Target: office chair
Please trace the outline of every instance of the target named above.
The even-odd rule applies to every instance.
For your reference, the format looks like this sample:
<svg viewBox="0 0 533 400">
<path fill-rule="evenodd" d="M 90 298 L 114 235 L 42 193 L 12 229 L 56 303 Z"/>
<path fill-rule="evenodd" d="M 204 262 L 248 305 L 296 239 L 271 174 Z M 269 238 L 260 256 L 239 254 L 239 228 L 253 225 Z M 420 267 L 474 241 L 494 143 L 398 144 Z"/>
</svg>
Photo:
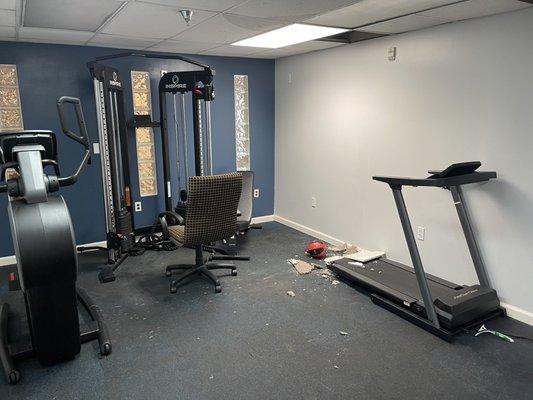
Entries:
<svg viewBox="0 0 533 400">
<path fill-rule="evenodd" d="M 236 277 L 237 273 L 235 265 L 228 263 L 211 263 L 212 257 L 204 258 L 202 246 L 234 235 L 237 227 L 237 212 L 242 186 L 242 175 L 238 172 L 218 175 L 190 177 L 188 183 L 188 195 L 185 219 L 176 213 L 170 212 L 164 212 L 167 227 L 162 225 L 163 235 L 167 234 L 173 241 L 180 245 L 195 248 L 196 256 L 195 265 L 187 264 L 170 265 L 166 267 L 166 275 L 171 276 L 173 270 L 186 270 L 170 283 L 170 293 L 176 293 L 178 283 L 193 275 L 203 275 L 215 284 L 215 293 L 221 293 L 220 279 L 210 271 L 218 269 L 231 269 L 231 275 Z M 178 223 L 170 226 L 169 222 Z"/>
<path fill-rule="evenodd" d="M 243 178 L 242 185 L 242 190 L 239 202 L 237 220 L 237 230 L 235 235 L 218 242 L 212 245 L 204 247 L 208 251 L 213 251 L 212 260 L 237 260 L 250 261 L 250 256 L 238 255 L 238 242 L 239 238 L 246 234 L 251 229 L 262 229 L 261 225 L 252 224 L 253 195 L 254 179 L 254 175 L 253 171 L 239 171 Z"/>
</svg>

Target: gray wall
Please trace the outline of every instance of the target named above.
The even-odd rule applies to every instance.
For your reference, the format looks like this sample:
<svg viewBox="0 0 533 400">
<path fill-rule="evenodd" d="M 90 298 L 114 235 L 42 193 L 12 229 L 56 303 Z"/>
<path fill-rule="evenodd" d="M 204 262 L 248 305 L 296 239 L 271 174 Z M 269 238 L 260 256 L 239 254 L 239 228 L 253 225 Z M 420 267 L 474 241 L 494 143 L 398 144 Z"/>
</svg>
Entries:
<svg viewBox="0 0 533 400">
<path fill-rule="evenodd" d="M 275 214 L 340 239 L 371 249 L 382 249 L 392 258 L 409 264 L 409 257 L 391 193 L 387 185 L 371 180 L 372 175 L 423 176 L 427 170 L 444 167 L 454 161 L 481 160 L 485 169 L 498 171 L 498 180 L 465 187 L 465 193 L 491 279 L 503 302 L 529 312 L 533 312 L 533 259 L 530 254 L 533 241 L 533 180 L 532 176 L 533 118 L 533 9 L 463 22 L 278 60 L 276 64 L 276 181 Z M 441 189 L 414 189 L 404 190 L 413 225 L 426 227 L 426 240 L 418 242 L 428 271 L 463 284 L 477 281 L 449 192 Z M 398 46 L 398 59 L 394 63 L 386 60 L 389 46 Z M 311 196 L 317 197 L 318 208 L 311 208 Z"/>
</svg>

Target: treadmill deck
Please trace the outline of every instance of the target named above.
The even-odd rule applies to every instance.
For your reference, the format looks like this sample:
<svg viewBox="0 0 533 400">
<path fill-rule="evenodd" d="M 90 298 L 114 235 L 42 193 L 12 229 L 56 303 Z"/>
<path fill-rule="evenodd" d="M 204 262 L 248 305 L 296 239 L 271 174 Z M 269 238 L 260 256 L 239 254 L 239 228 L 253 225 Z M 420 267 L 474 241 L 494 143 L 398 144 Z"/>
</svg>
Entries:
<svg viewBox="0 0 533 400">
<path fill-rule="evenodd" d="M 354 262 L 348 259 L 342 259 L 329 266 L 331 270 L 346 278 L 383 296 L 390 297 L 391 293 L 406 306 L 410 306 L 414 303 L 418 303 L 423 306 L 422 297 L 417 282 L 413 268 L 404 265 L 384 258 L 380 258 L 366 263 L 361 266 L 354 265 Z M 448 295 L 451 290 L 459 290 L 464 287 L 431 275 L 426 274 L 431 293 L 434 299 Z"/>
</svg>

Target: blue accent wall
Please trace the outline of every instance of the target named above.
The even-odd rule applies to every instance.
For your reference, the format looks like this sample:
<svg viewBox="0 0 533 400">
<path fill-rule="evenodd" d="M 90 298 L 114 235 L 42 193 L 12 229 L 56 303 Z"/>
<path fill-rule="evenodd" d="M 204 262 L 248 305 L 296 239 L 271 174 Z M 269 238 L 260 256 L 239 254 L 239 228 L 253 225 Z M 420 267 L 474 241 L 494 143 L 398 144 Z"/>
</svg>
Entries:
<svg viewBox="0 0 533 400">
<path fill-rule="evenodd" d="M 56 100 L 63 95 L 79 97 L 82 102 L 87 125 L 92 143 L 98 140 L 93 84 L 86 63 L 98 56 L 126 51 L 120 49 L 28 43 L 0 42 L 0 64 L 17 64 L 18 75 L 25 129 L 47 129 L 55 131 L 58 141 L 59 159 L 63 176 L 73 170 L 79 162 L 82 154 L 81 146 L 68 139 L 61 133 L 56 108 Z M 251 167 L 255 174 L 255 188 L 260 188 L 261 197 L 254 200 L 254 216 L 273 214 L 274 191 L 274 60 L 203 56 L 192 55 L 191 58 L 210 65 L 216 72 L 214 83 L 216 97 L 212 104 L 213 148 L 213 164 L 215 173 L 235 171 L 235 151 L 233 77 L 236 73 L 249 75 L 250 128 L 251 142 Z M 61 193 L 66 199 L 74 224 L 77 242 L 81 244 L 105 240 L 105 226 L 101 175 L 99 155 L 93 155 L 93 161 L 76 185 L 62 189 Z M 128 120 L 132 118 L 133 112 L 130 75 L 131 70 L 149 71 L 151 76 L 153 118 L 159 120 L 157 85 L 161 70 L 176 71 L 191 69 L 187 64 L 178 61 L 129 57 L 104 63 L 119 69 L 123 77 L 125 92 L 125 113 Z M 164 209 L 162 166 L 159 129 L 155 128 L 156 147 L 155 152 L 158 165 L 158 196 L 140 198 L 139 193 L 134 134 L 132 129 L 128 130 L 128 139 L 133 201 L 142 201 L 143 212 L 134 213 L 136 227 L 152 225 L 158 212 Z M 0 257 L 14 254 L 6 209 L 8 196 L 2 195 L 0 199 Z M 170 135 L 171 166 L 175 165 L 174 136 Z M 189 156 L 190 174 L 194 171 L 193 151 L 191 138 Z M 176 176 L 174 172 L 173 180 L 175 188 Z"/>
</svg>

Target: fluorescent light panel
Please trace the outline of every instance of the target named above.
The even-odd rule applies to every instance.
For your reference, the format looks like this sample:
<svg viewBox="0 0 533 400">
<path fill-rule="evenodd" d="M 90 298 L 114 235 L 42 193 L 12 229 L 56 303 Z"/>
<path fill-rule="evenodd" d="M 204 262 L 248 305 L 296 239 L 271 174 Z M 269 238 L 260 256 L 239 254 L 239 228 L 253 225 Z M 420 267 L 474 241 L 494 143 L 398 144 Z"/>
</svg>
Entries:
<svg viewBox="0 0 533 400">
<path fill-rule="evenodd" d="M 242 46 L 268 48 L 279 48 L 334 35 L 348 31 L 348 29 L 337 28 L 320 26 L 303 24 L 293 24 L 284 27 L 233 43 L 234 46 Z"/>
</svg>

